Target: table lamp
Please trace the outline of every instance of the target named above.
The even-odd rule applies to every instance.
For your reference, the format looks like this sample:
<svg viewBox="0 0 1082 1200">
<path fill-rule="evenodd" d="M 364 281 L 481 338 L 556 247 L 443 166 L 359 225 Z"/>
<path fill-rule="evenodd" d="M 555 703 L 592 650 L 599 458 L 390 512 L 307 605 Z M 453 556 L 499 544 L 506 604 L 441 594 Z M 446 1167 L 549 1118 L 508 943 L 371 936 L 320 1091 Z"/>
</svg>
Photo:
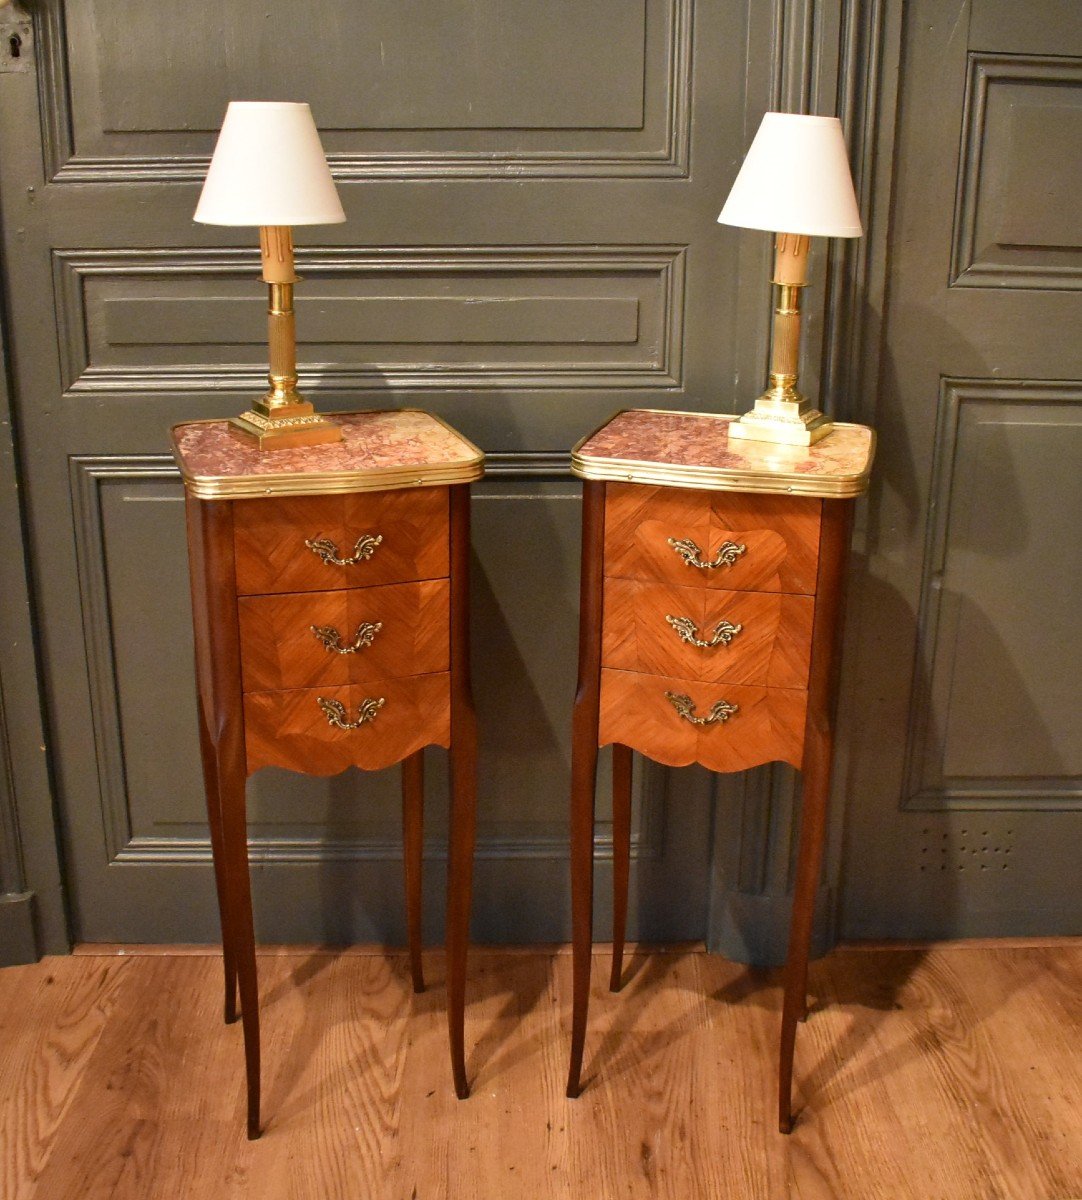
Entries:
<svg viewBox="0 0 1082 1200">
<path fill-rule="evenodd" d="M 269 288 L 269 390 L 248 412 L 231 420 L 230 431 L 266 451 L 339 441 L 342 435 L 339 426 L 321 415 L 297 391 L 295 320 L 293 306 L 294 262 L 291 226 L 337 223 L 345 219 L 308 103 L 233 102 L 229 104 L 194 216 L 195 222 L 234 226 L 259 226 L 263 278 Z"/>
<path fill-rule="evenodd" d="M 841 126 L 838 118 L 767 112 L 762 121 L 717 221 L 721 223 L 776 233 L 773 282 L 778 288 L 773 324 L 769 384 L 750 411 L 729 425 L 729 437 L 808 446 L 828 435 L 834 423 L 814 407 L 797 389 L 800 342 L 800 293 L 806 284 L 810 236 L 860 237 L 862 229 Z"/>
</svg>

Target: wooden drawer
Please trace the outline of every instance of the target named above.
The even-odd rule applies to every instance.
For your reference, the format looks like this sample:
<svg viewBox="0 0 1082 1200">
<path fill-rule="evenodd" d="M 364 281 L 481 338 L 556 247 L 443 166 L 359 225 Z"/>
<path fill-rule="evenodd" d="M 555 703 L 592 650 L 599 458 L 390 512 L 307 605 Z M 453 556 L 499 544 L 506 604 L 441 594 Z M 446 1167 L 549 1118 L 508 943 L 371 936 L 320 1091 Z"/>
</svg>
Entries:
<svg viewBox="0 0 1082 1200">
<path fill-rule="evenodd" d="M 240 595 L 339 589 L 443 577 L 449 573 L 449 512 L 447 488 L 437 487 L 335 495 L 237 500 L 233 502 L 237 589 Z M 360 560 L 343 566 L 328 562 L 306 543 L 320 543 L 325 552 L 343 560 L 356 555 Z M 367 551 L 357 541 L 366 537 L 381 540 Z"/>
<path fill-rule="evenodd" d="M 243 699 L 248 774 L 268 765 L 319 775 L 337 774 L 351 765 L 370 770 L 389 766 L 427 745 L 450 746 L 450 674 L 442 673 L 371 681 L 366 684 L 296 690 L 246 693 Z M 354 728 L 341 728 L 330 721 L 319 700 L 341 704 L 346 721 L 357 721 L 360 706 L 367 701 L 381 702 L 372 719 Z"/>
<path fill-rule="evenodd" d="M 676 767 L 696 762 L 717 772 L 739 771 L 771 761 L 784 761 L 800 768 L 807 703 L 806 690 L 712 683 L 605 669 L 601 673 L 599 744 L 623 743 L 659 762 Z M 693 716 L 707 717 L 716 703 L 724 701 L 739 707 L 727 720 L 700 726 L 683 718 L 666 693 L 691 699 Z"/>
<path fill-rule="evenodd" d="M 241 597 L 238 603 L 244 691 L 265 691 L 362 682 L 366 680 L 447 671 L 449 666 L 450 585 L 447 579 L 315 593 L 295 593 Z"/>
<path fill-rule="evenodd" d="M 822 502 L 815 498 L 688 490 L 665 487 L 611 483 L 606 486 L 605 531 L 605 575 L 696 587 L 781 592 L 811 595 L 815 592 Z M 693 562 L 713 563 L 727 542 L 744 550 L 730 553 L 731 562 L 699 568 Z"/>
<path fill-rule="evenodd" d="M 814 603 L 813 597 L 786 593 L 725 591 L 609 578 L 604 581 L 602 663 L 606 667 L 698 680 L 796 688 L 807 687 Z M 688 639 L 715 644 L 700 647 Z"/>
</svg>

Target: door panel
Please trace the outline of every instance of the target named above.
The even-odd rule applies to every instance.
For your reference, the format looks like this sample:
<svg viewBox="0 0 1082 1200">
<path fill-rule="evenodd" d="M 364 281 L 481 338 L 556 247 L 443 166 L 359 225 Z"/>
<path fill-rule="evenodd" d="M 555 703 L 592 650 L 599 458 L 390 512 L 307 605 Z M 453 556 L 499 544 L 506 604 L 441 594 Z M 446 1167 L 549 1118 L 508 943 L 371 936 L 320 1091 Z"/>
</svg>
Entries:
<svg viewBox="0 0 1082 1200">
<path fill-rule="evenodd" d="M 423 5 L 315 0 L 302 16 L 291 3 L 147 5 L 130 0 L 43 0 L 34 6 L 34 71 L 0 76 L 0 147 L 6 303 L 49 730 L 74 937 L 80 940 L 213 940 L 216 929 L 195 720 L 181 485 L 167 453 L 169 425 L 239 412 L 265 384 L 264 308 L 255 231 L 195 226 L 190 218 L 227 98 L 311 100 L 349 217 L 345 225 L 298 230 L 301 386 L 324 411 L 410 405 L 438 412 L 493 455 L 494 474 L 474 488 L 474 669 L 481 724 L 481 811 L 475 928 L 481 937 L 518 940 L 566 937 L 568 740 L 576 658 L 579 488 L 566 474 L 567 448 L 621 406 L 731 408 L 735 277 L 713 218 L 744 141 L 746 10 L 739 2 L 693 8 L 692 0 L 535 4 L 520 0 L 431 0 Z M 268 768 L 248 785 L 259 936 L 288 942 L 403 939 L 398 771 L 310 779 Z M 637 771 L 633 927 L 642 937 L 701 937 L 709 873 L 709 788 L 702 772 Z M 441 753 L 429 751 L 427 937 L 439 935 L 447 792 Z M 605 768 L 600 783 L 598 847 L 603 869 L 609 851 Z"/>
<path fill-rule="evenodd" d="M 1082 926 L 1082 900 L 1075 882 L 1082 841 L 1082 696 L 1077 632 L 1082 563 L 1076 516 L 1082 511 L 1082 347 L 1079 342 L 1082 235 L 1076 192 L 1082 121 L 1082 23 L 1077 4 L 975 0 L 961 8 L 934 0 L 916 0 L 907 10 L 880 409 L 880 453 L 858 663 L 846 860 L 843 930 L 852 936 L 1077 933 Z"/>
</svg>

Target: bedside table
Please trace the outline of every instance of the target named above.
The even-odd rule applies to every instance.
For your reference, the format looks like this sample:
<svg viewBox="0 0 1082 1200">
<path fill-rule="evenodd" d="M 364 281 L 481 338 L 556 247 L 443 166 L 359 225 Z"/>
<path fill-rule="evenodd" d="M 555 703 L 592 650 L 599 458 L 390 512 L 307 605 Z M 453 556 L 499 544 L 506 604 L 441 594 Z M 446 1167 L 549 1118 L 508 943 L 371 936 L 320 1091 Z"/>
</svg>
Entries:
<svg viewBox="0 0 1082 1200">
<path fill-rule="evenodd" d="M 796 1024 L 805 1015 L 807 967 L 815 894 L 821 868 L 831 771 L 833 718 L 852 499 L 866 491 L 875 435 L 863 426 L 838 423 L 830 437 L 808 448 L 728 438 L 729 416 L 630 409 L 619 414 L 572 451 L 572 471 L 584 479 L 579 666 L 573 721 L 571 825 L 574 991 L 568 1096 L 579 1095 L 589 993 L 592 932 L 594 804 L 598 747 L 613 745 L 614 950 L 610 988 L 620 988 L 629 873 L 631 767 L 633 750 L 670 767 L 697 763 L 718 772 L 739 771 L 771 761 L 784 761 L 803 771 L 803 812 L 785 980 L 780 1059 L 779 1126 L 791 1130 L 791 1083 Z"/>
<path fill-rule="evenodd" d="M 465 978 L 475 824 L 476 723 L 470 689 L 468 641 L 469 482 L 483 476 L 483 454 L 437 418 L 423 412 L 406 410 L 341 414 L 342 442 L 265 453 L 229 434 L 227 421 L 193 422 L 173 428 L 173 446 L 185 486 L 201 744 L 212 850 L 222 927 L 226 1022 L 235 1021 L 238 985 L 245 1045 L 249 1137 L 258 1137 L 260 1088 L 258 995 L 247 845 L 246 777 L 268 765 L 327 776 L 351 766 L 371 770 L 402 762 L 405 884 L 413 988 L 421 992 L 421 880 L 424 746 L 437 744 L 450 750 L 452 791 L 447 913 L 448 1015 L 454 1086 L 460 1099 L 468 1094 L 463 1039 Z"/>
</svg>

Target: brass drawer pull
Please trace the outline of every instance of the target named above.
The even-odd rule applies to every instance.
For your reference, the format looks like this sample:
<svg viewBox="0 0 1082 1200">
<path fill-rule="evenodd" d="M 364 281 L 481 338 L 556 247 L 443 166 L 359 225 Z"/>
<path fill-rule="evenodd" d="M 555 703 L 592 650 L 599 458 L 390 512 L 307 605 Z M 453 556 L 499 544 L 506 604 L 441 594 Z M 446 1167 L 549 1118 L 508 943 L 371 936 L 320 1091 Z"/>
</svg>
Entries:
<svg viewBox="0 0 1082 1200">
<path fill-rule="evenodd" d="M 371 645 L 376 635 L 383 627 L 383 622 L 360 622 L 351 643 L 343 645 L 338 630 L 330 626 L 310 626 L 311 632 L 327 651 L 343 655 L 354 654 Z"/>
<path fill-rule="evenodd" d="M 706 726 L 724 722 L 739 711 L 739 706 L 721 699 L 713 704 L 707 716 L 698 716 L 694 714 L 695 704 L 688 695 L 666 691 L 665 696 L 676 710 L 680 717 L 695 725 Z"/>
<path fill-rule="evenodd" d="M 384 698 L 366 698 L 358 705 L 358 717 L 352 721 L 348 720 L 346 708 L 340 701 L 317 697 L 318 704 L 326 716 L 329 725 L 345 730 L 351 730 L 373 721 L 385 702 Z"/>
<path fill-rule="evenodd" d="M 746 544 L 738 544 L 727 540 L 719 548 L 713 560 L 705 562 L 701 560 L 702 550 L 693 540 L 668 538 L 668 543 L 683 560 L 686 566 L 707 570 L 733 565 L 738 558 L 747 552 Z"/>
<path fill-rule="evenodd" d="M 668 614 L 665 618 L 683 642 L 701 648 L 711 648 L 721 645 L 728 646 L 736 635 L 742 631 L 743 627 L 740 623 L 734 624 L 724 619 L 718 622 L 709 641 L 698 638 L 698 627 L 690 618 Z"/>
<path fill-rule="evenodd" d="M 305 545 L 325 563 L 329 565 L 340 566 L 356 565 L 371 558 L 384 539 L 382 535 L 362 534 L 355 543 L 352 556 L 340 558 L 337 546 L 329 538 L 305 539 Z"/>
</svg>

